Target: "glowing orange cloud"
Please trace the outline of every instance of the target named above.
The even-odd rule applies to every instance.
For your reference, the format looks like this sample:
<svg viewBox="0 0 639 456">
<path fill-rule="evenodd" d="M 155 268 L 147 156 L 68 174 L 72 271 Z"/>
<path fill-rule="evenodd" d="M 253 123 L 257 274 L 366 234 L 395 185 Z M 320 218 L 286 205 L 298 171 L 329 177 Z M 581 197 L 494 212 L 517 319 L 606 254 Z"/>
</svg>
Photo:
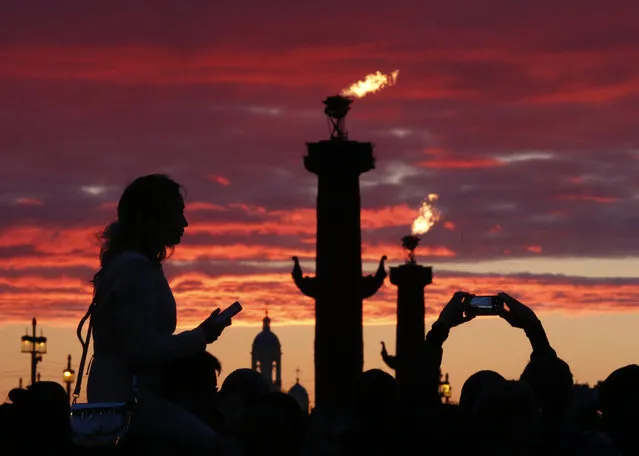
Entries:
<svg viewBox="0 0 639 456">
<path fill-rule="evenodd" d="M 188 204 L 188 211 L 190 212 L 194 211 L 209 212 L 221 212 L 229 210 L 226 207 L 212 203 L 195 201 Z"/>
<path fill-rule="evenodd" d="M 430 315 L 439 311 L 455 291 L 462 290 L 482 294 L 506 291 L 530 306 L 537 312 L 561 311 L 578 312 L 615 311 L 632 311 L 636 308 L 631 303 L 639 301 L 639 283 L 609 283 L 604 280 L 584 280 L 567 277 L 537 276 L 511 276 L 453 275 L 443 272 L 435 275 L 433 282 L 425 291 Z M 301 295 L 293 283 L 290 273 L 228 274 L 213 276 L 202 273 L 187 272 L 169 277 L 178 304 L 181 324 L 195 324 L 214 307 L 240 298 L 246 305 L 238 324 L 260 324 L 265 303 L 277 311 L 279 324 L 311 324 L 314 317 L 313 301 Z M 76 322 L 86 309 L 91 297 L 91 287 L 84 281 L 66 278 L 57 285 L 54 280 L 42 281 L 34 275 L 18 279 L 4 279 L 2 283 L 12 285 L 0 294 L 0 311 L 8 322 L 27 322 L 36 311 L 40 320 Z M 365 302 L 365 324 L 393 324 L 396 316 L 396 288 L 387 281 L 378 294 Z"/>
<path fill-rule="evenodd" d="M 293 256 L 298 256 L 302 258 L 314 258 L 316 252 L 314 246 L 309 246 L 305 248 L 295 247 L 284 247 L 272 245 L 247 245 L 243 244 L 221 245 L 199 245 L 183 244 L 175 252 L 173 258 L 182 261 L 207 260 L 274 260 L 278 261 L 287 260 Z M 381 256 L 386 255 L 391 259 L 398 259 L 402 257 L 400 244 L 384 243 L 371 244 L 365 243 L 362 246 L 362 260 L 377 261 Z M 439 246 L 422 246 L 418 255 L 426 257 L 430 256 L 437 257 L 454 257 L 455 253 L 448 248 Z"/>
<path fill-rule="evenodd" d="M 294 211 L 275 211 L 268 213 L 276 219 L 271 221 L 248 223 L 243 222 L 195 223 L 189 227 L 187 236 L 183 244 L 176 249 L 174 258 L 182 261 L 205 260 L 280 260 L 293 256 L 315 257 L 314 236 L 315 232 L 314 211 L 310 210 Z M 0 247 L 30 246 L 34 254 L 0 258 L 0 268 L 9 270 L 42 267 L 66 268 L 79 266 L 97 268 L 99 245 L 96 235 L 103 228 L 99 226 L 63 229 L 29 226 L 17 226 L 0 231 Z M 224 244 L 213 238 L 210 244 L 194 244 L 189 241 L 188 234 L 232 235 L 276 234 L 282 236 L 302 236 L 304 247 L 293 246 L 289 247 L 260 243 L 248 244 L 242 243 Z M 372 228 L 378 228 L 409 223 L 415 213 L 406 206 L 401 206 L 397 209 L 385 208 L 379 210 L 363 211 Z M 399 244 L 391 243 L 363 243 L 363 260 L 376 260 L 384 254 L 394 259 L 403 257 Z M 456 254 L 448 248 L 441 246 L 424 246 L 420 251 L 421 256 L 452 257 Z M 195 209 L 221 211 L 225 208 L 207 203 L 194 203 Z M 261 213 L 261 208 L 248 207 L 243 209 Z M 363 223 L 364 228 L 368 228 L 368 223 Z M 379 220 L 375 214 L 382 214 Z"/>
<path fill-rule="evenodd" d="M 448 230 L 452 231 L 456 229 L 456 226 L 454 222 L 450 221 L 447 221 L 443 223 L 444 228 L 448 229 Z"/>
<path fill-rule="evenodd" d="M 212 236 L 229 234 L 246 236 L 256 234 L 297 235 L 314 235 L 316 229 L 315 208 L 270 211 L 263 207 L 238 203 L 224 206 L 209 202 L 189 201 L 186 208 L 188 215 L 192 216 L 186 234 L 208 234 Z M 27 245 L 36 246 L 38 251 L 49 253 L 48 249 L 54 247 L 38 246 L 55 239 L 63 251 L 81 250 L 88 249 L 94 251 L 96 244 L 95 235 L 103 229 L 103 225 L 72 228 L 56 228 L 33 225 L 19 225 L 0 230 L 0 247 L 22 246 Z M 395 226 L 403 226 L 411 223 L 415 215 L 414 209 L 405 204 L 372 209 L 366 208 L 361 211 L 362 229 L 371 230 Z M 233 221 L 231 215 L 225 220 L 214 222 L 199 218 L 201 213 L 214 212 L 230 212 L 236 210 L 251 215 L 258 216 L 252 221 Z M 115 212 L 116 202 L 101 203 L 100 209 L 113 212 L 110 217 L 105 217 L 104 225 L 110 222 Z"/>
<path fill-rule="evenodd" d="M 528 246 L 526 250 L 530 252 L 539 254 L 542 253 L 543 250 L 541 246 L 537 245 L 530 245 L 532 246 Z"/>
<path fill-rule="evenodd" d="M 90 253 L 83 254 L 43 255 L 24 255 L 12 257 L 0 258 L 0 269 L 7 270 L 23 270 L 31 268 L 67 268 L 78 267 L 97 268 L 99 265 L 97 254 L 97 250 Z"/>
<path fill-rule="evenodd" d="M 38 252 L 54 255 L 59 254 L 85 250 L 95 243 L 96 233 L 102 228 L 47 228 L 26 225 L 10 227 L 0 231 L 0 247 L 34 246 Z"/>
</svg>

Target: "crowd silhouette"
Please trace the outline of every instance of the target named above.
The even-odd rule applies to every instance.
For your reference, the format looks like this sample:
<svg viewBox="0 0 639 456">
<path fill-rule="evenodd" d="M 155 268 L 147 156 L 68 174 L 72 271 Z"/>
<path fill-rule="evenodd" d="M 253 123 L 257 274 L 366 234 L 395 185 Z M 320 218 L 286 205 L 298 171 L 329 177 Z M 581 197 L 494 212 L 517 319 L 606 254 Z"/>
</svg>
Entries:
<svg viewBox="0 0 639 456">
<path fill-rule="evenodd" d="M 530 359 L 518 379 L 507 379 L 495 371 L 483 370 L 471 375 L 462 386 L 459 404 L 442 403 L 439 390 L 443 345 L 454 328 L 476 318 L 469 303 L 473 295 L 461 291 L 454 294 L 428 332 L 414 360 L 416 378 L 401 385 L 391 375 L 377 368 L 363 371 L 347 403 L 339 410 L 313 409 L 309 415 L 289 394 L 273 390 L 259 372 L 248 368 L 235 370 L 217 387 L 222 366 L 217 358 L 206 350 L 232 322 L 218 317 L 218 308 L 193 330 L 176 334 L 176 304 L 161 265 L 189 225 L 184 216 L 184 199 L 180 185 L 163 174 L 139 177 L 126 188 L 118 204 L 118 218 L 102 233 L 101 267 L 94 277 L 94 299 L 86 316 L 93 335 L 93 357 L 87 383 L 88 404 L 100 404 L 104 412 L 122 404 L 130 406 L 131 418 L 116 445 L 91 446 L 79 443 L 65 388 L 58 383 L 45 381 L 12 390 L 0 408 L 0 452 L 4 455 L 50 455 L 149 454 L 158 455 L 301 456 L 470 454 L 482 456 L 555 455 L 639 456 L 639 442 L 635 430 L 639 424 L 639 365 L 631 364 L 613 371 L 597 388 L 597 401 L 583 402 L 576 395 L 570 365 L 556 353 L 534 311 L 508 294 L 498 293 L 502 308 L 497 315 L 514 328 L 521 329 L 532 345 Z M 105 420 L 108 414 L 86 414 L 88 420 Z"/>
</svg>

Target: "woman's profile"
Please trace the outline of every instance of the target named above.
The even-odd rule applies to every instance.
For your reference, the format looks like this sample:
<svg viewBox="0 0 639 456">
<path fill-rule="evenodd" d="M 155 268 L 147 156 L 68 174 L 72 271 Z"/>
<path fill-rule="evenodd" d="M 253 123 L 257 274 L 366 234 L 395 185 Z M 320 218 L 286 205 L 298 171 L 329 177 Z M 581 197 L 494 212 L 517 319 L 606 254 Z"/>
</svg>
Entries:
<svg viewBox="0 0 639 456">
<path fill-rule="evenodd" d="M 171 250 L 180 242 L 188 223 L 184 215 L 185 204 L 181 186 L 166 175 L 153 174 L 137 178 L 125 188 L 117 207 L 117 219 L 106 227 L 101 235 L 100 268 L 94 276 L 95 307 L 92 314 L 94 341 L 94 355 L 87 383 L 87 398 L 89 402 L 110 402 L 125 401 L 130 398 L 134 377 L 138 391 L 139 404 L 135 411 L 130 433 L 138 440 L 176 448 L 180 454 L 211 454 L 222 446 L 222 440 L 212 429 L 187 411 L 163 398 L 164 384 L 164 371 L 167 365 L 205 351 L 207 345 L 215 341 L 230 322 L 217 320 L 218 308 L 196 328 L 176 334 L 176 302 L 162 269 L 162 264 Z"/>
</svg>

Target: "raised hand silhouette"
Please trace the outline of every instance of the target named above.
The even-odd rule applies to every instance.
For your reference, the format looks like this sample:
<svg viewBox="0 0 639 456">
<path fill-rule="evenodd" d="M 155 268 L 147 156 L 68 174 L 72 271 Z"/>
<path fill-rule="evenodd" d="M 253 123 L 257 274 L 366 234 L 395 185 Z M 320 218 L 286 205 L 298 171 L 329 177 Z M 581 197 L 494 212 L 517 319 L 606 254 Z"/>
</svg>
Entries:
<svg viewBox="0 0 639 456">
<path fill-rule="evenodd" d="M 513 327 L 523 329 L 527 329 L 532 325 L 537 324 L 539 320 L 534 311 L 516 299 L 504 292 L 497 293 L 498 295 L 503 301 L 505 305 L 498 315 L 508 322 Z"/>
<path fill-rule="evenodd" d="M 452 328 L 459 325 L 474 319 L 476 315 L 467 312 L 468 306 L 474 295 L 466 292 L 458 291 L 451 298 L 447 305 L 442 310 L 438 318 L 437 323 L 448 328 Z"/>
</svg>

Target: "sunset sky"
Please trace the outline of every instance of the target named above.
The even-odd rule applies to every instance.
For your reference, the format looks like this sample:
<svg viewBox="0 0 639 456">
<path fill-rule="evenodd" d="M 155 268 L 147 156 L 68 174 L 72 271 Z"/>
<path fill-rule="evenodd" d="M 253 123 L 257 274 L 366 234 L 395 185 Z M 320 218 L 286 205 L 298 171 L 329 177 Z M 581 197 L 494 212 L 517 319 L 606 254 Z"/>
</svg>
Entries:
<svg viewBox="0 0 639 456">
<path fill-rule="evenodd" d="M 424 238 L 417 252 L 419 263 L 434 266 L 434 283 L 426 289 L 428 324 L 456 289 L 487 293 L 506 291 L 532 307 L 540 316 L 559 355 L 569 362 L 577 381 L 594 383 L 622 365 L 639 361 L 639 179 L 639 33 L 637 0 L 588 1 L 450 0 L 445 2 L 383 1 L 262 2 L 258 1 L 11 1 L 3 1 L 0 28 L 0 398 L 29 372 L 28 356 L 20 354 L 19 337 L 36 315 L 51 348 L 40 367 L 44 379 L 59 381 L 68 353 L 80 360 L 74 329 L 92 297 L 88 283 L 97 265 L 96 233 L 114 217 L 114 206 L 124 186 L 138 175 L 164 171 L 186 186 L 189 229 L 166 268 L 178 302 L 180 327 L 197 325 L 212 308 L 240 299 L 246 309 L 211 350 L 223 361 L 223 377 L 234 368 L 249 366 L 252 338 L 259 332 L 266 307 L 283 346 L 284 387 L 292 386 L 298 366 L 301 380 L 313 394 L 313 302 L 297 291 L 290 277 L 292 255 L 299 256 L 308 275 L 314 271 L 316 177 L 303 168 L 305 142 L 329 138 L 321 101 L 371 72 L 400 70 L 396 85 L 355 101 L 347 121 L 350 138 L 375 143 L 376 169 L 361 177 L 364 271 L 373 274 L 380 255 L 387 254 L 390 267 L 404 262 L 400 243 L 428 193 L 439 193 L 443 218 Z M 450 374 L 456 396 L 468 375 L 481 368 L 494 368 L 512 378 L 519 375 L 530 352 L 523 334 L 498 319 L 483 317 L 453 331 L 446 345 L 443 366 Z M 366 368 L 383 368 L 379 355 L 380 339 L 394 352 L 395 287 L 388 282 L 364 304 Z"/>
</svg>

